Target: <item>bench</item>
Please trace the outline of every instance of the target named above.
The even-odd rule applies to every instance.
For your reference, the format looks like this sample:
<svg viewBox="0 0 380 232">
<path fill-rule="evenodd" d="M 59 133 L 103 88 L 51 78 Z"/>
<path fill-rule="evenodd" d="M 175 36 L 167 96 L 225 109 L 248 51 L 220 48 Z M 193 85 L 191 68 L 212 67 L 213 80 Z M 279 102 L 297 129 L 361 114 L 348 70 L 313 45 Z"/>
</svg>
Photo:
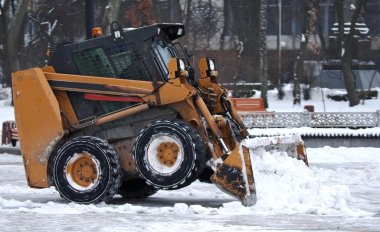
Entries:
<svg viewBox="0 0 380 232">
<path fill-rule="evenodd" d="M 266 109 L 264 103 L 264 99 L 262 98 L 230 98 L 232 104 L 235 109 L 239 112 L 243 112 L 260 111 L 266 111 Z"/>
</svg>

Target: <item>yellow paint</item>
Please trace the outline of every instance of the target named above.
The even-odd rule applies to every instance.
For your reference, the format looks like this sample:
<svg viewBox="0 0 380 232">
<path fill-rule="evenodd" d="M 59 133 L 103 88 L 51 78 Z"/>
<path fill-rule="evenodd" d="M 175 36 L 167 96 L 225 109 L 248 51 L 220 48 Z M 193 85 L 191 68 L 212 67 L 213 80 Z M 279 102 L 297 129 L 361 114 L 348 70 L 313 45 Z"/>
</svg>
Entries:
<svg viewBox="0 0 380 232">
<path fill-rule="evenodd" d="M 29 186 L 39 188 L 48 187 L 47 163 L 51 152 L 54 147 L 64 134 L 59 106 L 57 100 L 44 75 L 41 69 L 37 68 L 30 69 L 16 72 L 12 74 L 13 96 L 16 122 L 20 139 L 21 151 L 23 156 L 25 168 Z"/>
</svg>

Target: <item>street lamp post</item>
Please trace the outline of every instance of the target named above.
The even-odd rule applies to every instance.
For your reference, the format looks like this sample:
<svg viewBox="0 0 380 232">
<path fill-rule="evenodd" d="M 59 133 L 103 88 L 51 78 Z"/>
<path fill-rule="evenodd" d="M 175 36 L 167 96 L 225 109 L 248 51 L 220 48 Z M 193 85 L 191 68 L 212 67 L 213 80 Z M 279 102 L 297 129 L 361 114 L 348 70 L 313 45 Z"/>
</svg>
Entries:
<svg viewBox="0 0 380 232">
<path fill-rule="evenodd" d="M 279 15 L 278 20 L 278 34 L 277 39 L 278 57 L 278 98 L 281 99 L 283 98 L 284 94 L 282 88 L 282 79 L 281 81 L 282 73 L 282 50 L 281 46 L 282 32 L 282 0 L 278 0 L 278 11 Z"/>
</svg>

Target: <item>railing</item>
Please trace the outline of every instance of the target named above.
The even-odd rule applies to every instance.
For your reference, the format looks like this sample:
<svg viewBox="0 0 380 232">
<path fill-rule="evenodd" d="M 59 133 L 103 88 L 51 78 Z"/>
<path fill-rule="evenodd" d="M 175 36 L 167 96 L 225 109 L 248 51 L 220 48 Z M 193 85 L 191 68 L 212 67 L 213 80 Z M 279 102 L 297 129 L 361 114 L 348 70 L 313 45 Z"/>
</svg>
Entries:
<svg viewBox="0 0 380 232">
<path fill-rule="evenodd" d="M 274 128 L 307 127 L 325 127 L 340 128 L 344 127 L 355 128 L 378 127 L 380 126 L 380 109 L 375 112 L 328 112 L 324 113 L 318 112 L 248 112 L 241 112 L 240 115 L 248 128 Z"/>
</svg>

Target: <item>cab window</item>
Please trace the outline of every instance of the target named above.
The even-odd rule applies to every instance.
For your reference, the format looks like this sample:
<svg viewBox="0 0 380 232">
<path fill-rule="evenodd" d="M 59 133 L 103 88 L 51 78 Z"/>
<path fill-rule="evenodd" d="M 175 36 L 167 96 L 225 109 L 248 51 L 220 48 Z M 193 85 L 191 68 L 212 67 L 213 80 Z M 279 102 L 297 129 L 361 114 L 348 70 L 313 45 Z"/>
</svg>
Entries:
<svg viewBox="0 0 380 232">
<path fill-rule="evenodd" d="M 160 42 L 153 43 L 151 46 L 153 52 L 155 56 L 155 57 L 158 67 L 160 70 L 165 79 L 167 79 L 169 74 L 168 65 L 170 58 L 178 57 L 178 54 L 175 47 L 171 44 L 169 43 L 165 43 L 162 41 L 158 41 Z"/>
</svg>

